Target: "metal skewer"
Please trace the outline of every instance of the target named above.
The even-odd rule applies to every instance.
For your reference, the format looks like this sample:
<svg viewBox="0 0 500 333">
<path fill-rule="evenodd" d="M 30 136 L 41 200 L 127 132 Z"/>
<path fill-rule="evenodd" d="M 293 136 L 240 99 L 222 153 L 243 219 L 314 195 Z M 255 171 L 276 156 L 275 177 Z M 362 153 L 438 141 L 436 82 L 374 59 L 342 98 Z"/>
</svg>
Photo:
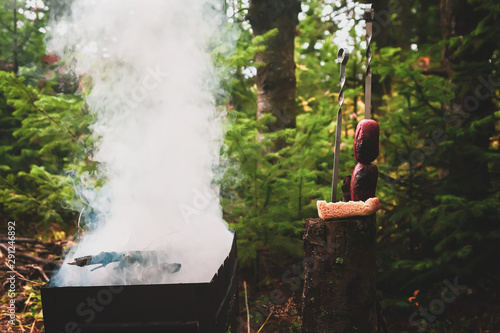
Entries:
<svg viewBox="0 0 500 333">
<path fill-rule="evenodd" d="M 343 104 L 344 100 L 344 90 L 346 78 L 345 75 L 346 64 L 347 64 L 349 57 L 349 51 L 344 48 L 340 48 L 338 52 L 337 58 L 337 62 L 340 62 L 340 88 L 339 95 L 338 99 L 339 107 L 337 114 L 337 120 L 335 141 L 333 170 L 332 183 L 332 191 L 331 202 L 336 202 L 336 197 L 338 178 L 338 170 L 340 150 L 341 135 L 342 117 L 341 108 Z"/>
<path fill-rule="evenodd" d="M 372 4 L 366 4 L 364 16 L 366 24 L 366 40 L 367 46 L 366 53 L 367 65 L 365 77 L 365 119 L 371 119 L 371 84 L 372 74 L 370 64 L 372 57 L 371 45 L 372 33 L 372 24 L 374 17 L 374 9 L 372 8 Z"/>
</svg>

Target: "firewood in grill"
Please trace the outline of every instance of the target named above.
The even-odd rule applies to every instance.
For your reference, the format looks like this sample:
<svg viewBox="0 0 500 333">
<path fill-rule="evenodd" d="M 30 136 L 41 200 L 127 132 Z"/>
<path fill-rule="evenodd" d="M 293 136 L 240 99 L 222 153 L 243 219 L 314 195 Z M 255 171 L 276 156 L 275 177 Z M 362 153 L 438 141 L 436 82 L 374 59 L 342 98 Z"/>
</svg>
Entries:
<svg viewBox="0 0 500 333">
<path fill-rule="evenodd" d="M 179 271 L 181 267 L 181 264 L 179 263 L 175 263 L 171 264 L 165 264 L 163 268 L 168 272 L 171 273 L 175 273 Z"/>
<path fill-rule="evenodd" d="M 88 265 L 92 259 L 92 256 L 85 256 L 83 257 L 75 258 L 75 259 L 69 262 L 67 263 L 71 265 L 76 265 L 80 267 L 82 267 Z"/>
<path fill-rule="evenodd" d="M 109 264 L 116 262 L 119 264 L 115 269 L 122 269 L 134 264 L 144 265 L 145 266 L 155 260 L 155 265 L 170 273 L 175 273 L 179 271 L 181 267 L 181 263 L 158 263 L 158 253 L 150 251 L 139 251 L 117 252 L 112 251 L 110 252 L 102 252 L 96 255 L 89 255 L 75 258 L 67 263 L 70 265 L 75 265 L 81 267 L 93 265 L 101 265 L 92 269 L 91 271 L 105 267 Z"/>
</svg>

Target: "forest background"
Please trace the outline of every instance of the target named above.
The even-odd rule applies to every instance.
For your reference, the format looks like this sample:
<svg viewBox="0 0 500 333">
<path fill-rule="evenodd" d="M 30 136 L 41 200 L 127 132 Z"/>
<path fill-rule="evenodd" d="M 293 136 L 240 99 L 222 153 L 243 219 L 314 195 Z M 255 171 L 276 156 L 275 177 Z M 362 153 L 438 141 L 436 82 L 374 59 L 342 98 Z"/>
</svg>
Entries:
<svg viewBox="0 0 500 333">
<path fill-rule="evenodd" d="M 383 206 L 377 217 L 378 270 L 377 285 L 380 330 L 391 332 L 500 332 L 500 266 L 497 259 L 500 252 L 500 124 L 499 67 L 500 3 L 484 0 L 375 0 L 373 51 L 373 117 L 381 127 L 381 153 L 376 162 L 380 172 L 377 193 Z M 223 83 L 228 93 L 217 101 L 227 109 L 228 126 L 223 152 L 230 165 L 221 181 L 221 200 L 226 221 L 238 232 L 238 242 L 241 319 L 246 322 L 247 307 L 252 331 L 299 331 L 302 282 L 302 236 L 304 219 L 317 216 L 316 200 L 329 199 L 339 73 L 336 57 L 339 46 L 351 48 L 343 113 L 343 144 L 340 150 L 340 178 L 350 175 L 355 164 L 352 152 L 354 130 L 364 113 L 364 75 L 366 68 L 363 13 L 363 3 L 351 1 L 311 0 L 295 1 L 279 0 L 271 2 L 278 8 L 269 22 L 279 21 L 279 15 L 297 15 L 291 34 L 284 37 L 272 24 L 257 33 L 256 26 L 264 1 L 227 0 L 220 8 L 227 13 L 228 24 L 239 32 L 235 53 L 223 58 L 215 47 L 214 60 L 232 70 Z M 7 234 L 7 221 L 17 221 L 17 237 L 34 237 L 48 243 L 71 239 L 75 231 L 80 212 L 67 209 L 65 203 L 74 199 L 73 184 L 78 175 L 97 167 L 87 156 L 94 143 L 88 129 L 94 118 L 88 110 L 76 76 L 57 56 L 46 53 L 45 40 L 48 19 L 70 3 L 61 0 L 0 1 L 0 223 Z M 277 38 L 292 38 L 294 85 L 279 104 L 291 99 L 293 105 L 281 113 L 258 112 L 256 74 L 267 65 L 259 60 Z M 42 328 L 39 280 L 21 284 L 20 297 L 30 298 L 20 316 L 24 329 Z M 455 291 L 455 297 L 442 301 L 444 288 Z M 274 62 L 291 62 L 278 54 Z M 243 280 L 247 286 L 248 307 L 245 302 Z"/>
</svg>

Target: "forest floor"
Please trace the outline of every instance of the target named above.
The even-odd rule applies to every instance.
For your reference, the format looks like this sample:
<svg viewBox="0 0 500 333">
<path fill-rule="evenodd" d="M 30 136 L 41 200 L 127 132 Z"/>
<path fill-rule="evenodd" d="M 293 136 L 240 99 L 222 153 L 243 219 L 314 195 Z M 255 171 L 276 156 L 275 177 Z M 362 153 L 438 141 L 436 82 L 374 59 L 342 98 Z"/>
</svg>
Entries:
<svg viewBox="0 0 500 333">
<path fill-rule="evenodd" d="M 69 240 L 50 242 L 45 242 L 32 238 L 16 238 L 14 243 L 9 240 L 6 235 L 0 235 L 0 281 L 1 285 L 0 332 L 25 332 L 34 333 L 43 332 L 43 321 L 40 288 L 49 280 L 63 252 L 64 247 L 68 244 Z M 16 308 L 15 317 L 10 315 L 9 307 Z M 14 265 L 14 271 L 10 268 Z M 11 297 L 14 292 L 15 296 Z"/>
</svg>

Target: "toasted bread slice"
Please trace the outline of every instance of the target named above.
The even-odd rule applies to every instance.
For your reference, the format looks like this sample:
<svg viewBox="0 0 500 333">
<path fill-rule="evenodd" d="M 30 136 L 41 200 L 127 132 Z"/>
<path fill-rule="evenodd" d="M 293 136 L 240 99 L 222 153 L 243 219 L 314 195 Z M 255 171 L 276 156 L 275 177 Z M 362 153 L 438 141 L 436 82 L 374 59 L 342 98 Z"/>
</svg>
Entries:
<svg viewBox="0 0 500 333">
<path fill-rule="evenodd" d="M 367 216 L 373 214 L 378 211 L 382 207 L 378 198 L 370 198 L 365 201 L 356 201 L 328 203 L 325 201 L 317 201 L 317 205 L 319 217 L 325 220 L 339 218 L 344 218 L 356 216 Z"/>
</svg>

